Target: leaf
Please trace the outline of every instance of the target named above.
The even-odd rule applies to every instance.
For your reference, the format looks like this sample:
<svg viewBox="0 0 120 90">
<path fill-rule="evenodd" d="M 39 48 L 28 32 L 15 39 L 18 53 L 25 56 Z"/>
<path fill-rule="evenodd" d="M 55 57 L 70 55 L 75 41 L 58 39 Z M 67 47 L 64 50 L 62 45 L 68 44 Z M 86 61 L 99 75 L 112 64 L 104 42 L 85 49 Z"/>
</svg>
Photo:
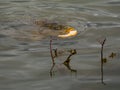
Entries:
<svg viewBox="0 0 120 90">
<path fill-rule="evenodd" d="M 107 63 L 107 58 L 103 58 L 102 61 L 103 63 Z"/>
<path fill-rule="evenodd" d="M 114 58 L 116 55 L 116 53 L 112 52 L 109 57 L 112 58 Z"/>
</svg>

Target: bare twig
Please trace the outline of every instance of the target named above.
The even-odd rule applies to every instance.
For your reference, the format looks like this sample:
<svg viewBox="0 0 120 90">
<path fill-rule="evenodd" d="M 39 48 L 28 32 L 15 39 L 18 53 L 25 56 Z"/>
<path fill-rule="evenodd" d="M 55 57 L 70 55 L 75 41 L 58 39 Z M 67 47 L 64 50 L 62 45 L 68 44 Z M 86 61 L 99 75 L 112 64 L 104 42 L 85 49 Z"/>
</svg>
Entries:
<svg viewBox="0 0 120 90">
<path fill-rule="evenodd" d="M 50 76 L 54 75 L 53 74 L 53 70 L 55 65 L 55 62 L 52 50 L 53 50 L 52 47 L 52 39 L 50 39 L 50 53 L 52 61 L 52 66 L 50 70 Z"/>
<path fill-rule="evenodd" d="M 53 65 L 54 64 L 55 64 L 54 58 L 52 50 L 52 38 L 50 41 L 50 52 Z"/>
<path fill-rule="evenodd" d="M 101 44 L 101 83 L 105 85 L 104 81 L 103 80 L 104 71 L 103 70 L 104 59 L 103 52 L 103 48 L 106 41 L 106 37 L 100 44 Z"/>
</svg>

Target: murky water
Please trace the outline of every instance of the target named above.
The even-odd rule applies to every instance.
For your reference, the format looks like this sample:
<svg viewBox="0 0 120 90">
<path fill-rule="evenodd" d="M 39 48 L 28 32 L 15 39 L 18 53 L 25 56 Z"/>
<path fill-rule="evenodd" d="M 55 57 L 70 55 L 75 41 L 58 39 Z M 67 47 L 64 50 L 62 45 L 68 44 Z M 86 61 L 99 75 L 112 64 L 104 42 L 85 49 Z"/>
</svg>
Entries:
<svg viewBox="0 0 120 90">
<path fill-rule="evenodd" d="M 120 66 L 120 30 L 120 0 L 0 0 L 0 90 L 60 90 L 94 90 L 120 90 L 120 74 L 119 70 Z M 45 29 L 40 31 L 42 33 L 33 38 L 31 31 L 40 30 L 40 27 L 34 24 L 34 20 L 51 20 L 54 22 L 56 22 L 69 25 L 73 27 L 78 30 L 78 35 L 72 38 L 60 39 L 55 36 L 57 34 L 56 31 L 50 31 Z M 54 68 L 54 76 L 51 78 L 49 73 L 52 63 L 51 57 L 49 51 L 49 46 L 50 36 L 53 36 L 58 39 L 53 40 L 53 45 L 52 43 L 53 48 L 56 48 L 64 53 L 59 57 L 55 59 L 56 64 Z M 104 63 L 104 80 L 107 85 L 102 85 L 100 82 L 100 45 L 98 41 L 105 38 L 105 36 L 107 40 L 105 44 L 104 51 L 104 56 L 109 59 L 105 65 Z M 70 49 L 77 49 L 77 54 L 72 56 L 70 64 L 71 68 L 76 69 L 78 73 L 71 73 L 69 69 L 61 63 L 66 60 L 66 58 L 69 54 L 69 52 L 66 52 Z M 111 58 L 109 56 L 112 52 L 117 54 L 115 57 Z"/>
</svg>

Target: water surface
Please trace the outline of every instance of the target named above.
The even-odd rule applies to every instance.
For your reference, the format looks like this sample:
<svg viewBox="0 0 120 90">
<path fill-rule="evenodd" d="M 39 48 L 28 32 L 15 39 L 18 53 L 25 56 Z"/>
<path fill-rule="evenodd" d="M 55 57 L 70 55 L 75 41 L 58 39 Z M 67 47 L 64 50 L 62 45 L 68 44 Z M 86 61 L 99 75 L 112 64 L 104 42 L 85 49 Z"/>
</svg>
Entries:
<svg viewBox="0 0 120 90">
<path fill-rule="evenodd" d="M 120 74 L 119 70 L 120 66 L 120 35 L 120 1 L 118 0 L 0 0 L 0 89 L 3 90 L 63 90 L 74 90 L 72 89 L 78 90 L 82 89 L 83 90 L 113 90 L 119 90 L 120 88 L 119 83 L 120 85 Z M 78 35 L 74 37 L 65 39 L 61 39 L 53 40 L 53 47 L 63 51 L 65 53 L 61 57 L 57 58 L 55 62 L 56 62 L 55 71 L 55 75 L 51 78 L 49 74 L 49 71 L 52 65 L 52 63 L 49 51 L 49 44 L 50 36 L 52 36 L 56 33 L 53 31 L 48 32 L 47 30 L 42 30 L 40 35 L 37 35 L 35 39 L 32 39 L 31 31 L 38 30 L 41 28 L 33 23 L 36 20 L 50 20 L 64 24 L 70 25 L 78 30 Z M 104 54 L 109 60 L 104 66 L 104 80 L 107 85 L 102 85 L 100 82 L 100 45 L 98 41 L 105 38 L 106 36 L 107 40 L 104 49 Z M 70 67 L 77 70 L 77 76 L 75 73 L 71 73 L 62 63 L 70 53 L 66 51 L 72 48 L 77 50 L 77 54 L 72 57 Z M 112 52 L 116 53 L 116 57 L 112 58 L 114 59 L 108 57 Z"/>
</svg>

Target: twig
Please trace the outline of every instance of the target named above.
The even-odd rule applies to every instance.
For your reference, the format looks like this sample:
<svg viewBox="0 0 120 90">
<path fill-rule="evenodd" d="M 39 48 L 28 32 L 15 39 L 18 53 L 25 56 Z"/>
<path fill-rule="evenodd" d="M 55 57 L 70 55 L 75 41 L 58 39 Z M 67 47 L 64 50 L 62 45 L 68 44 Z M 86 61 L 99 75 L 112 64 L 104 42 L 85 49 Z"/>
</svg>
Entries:
<svg viewBox="0 0 120 90">
<path fill-rule="evenodd" d="M 100 42 L 101 46 L 101 83 L 105 85 L 104 81 L 103 80 L 104 78 L 103 77 L 104 73 L 103 68 L 104 61 L 102 60 L 104 59 L 103 56 L 103 48 L 106 41 L 106 37 L 101 44 Z"/>
<path fill-rule="evenodd" d="M 54 64 L 55 64 L 54 58 L 52 50 L 52 38 L 50 41 L 50 52 L 53 65 Z"/>
<path fill-rule="evenodd" d="M 52 78 L 53 73 L 54 65 L 55 67 L 55 62 L 52 50 L 52 39 L 50 39 L 50 53 L 52 61 L 52 66 L 50 70 L 50 75 Z"/>
</svg>

